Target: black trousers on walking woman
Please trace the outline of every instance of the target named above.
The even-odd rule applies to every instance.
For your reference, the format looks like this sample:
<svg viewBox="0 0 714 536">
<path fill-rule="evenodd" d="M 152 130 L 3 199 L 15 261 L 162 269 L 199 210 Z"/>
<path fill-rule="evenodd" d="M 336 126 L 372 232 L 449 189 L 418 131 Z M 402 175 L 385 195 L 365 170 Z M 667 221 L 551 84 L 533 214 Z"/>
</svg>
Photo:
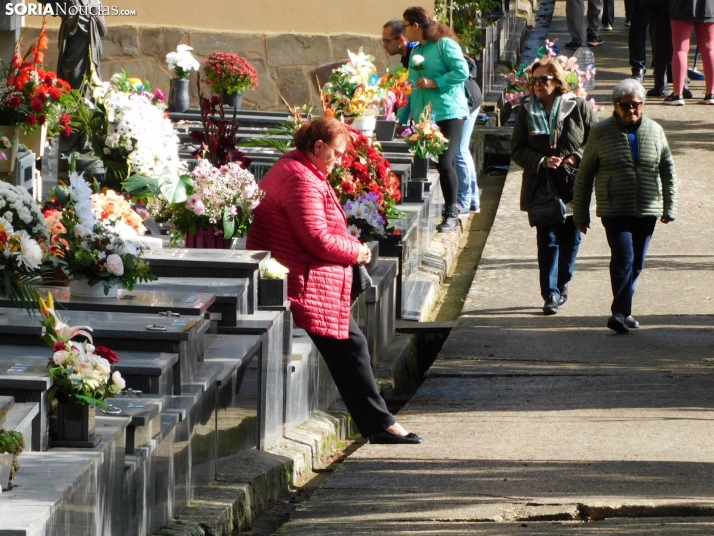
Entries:
<svg viewBox="0 0 714 536">
<path fill-rule="evenodd" d="M 379 392 L 372 370 L 367 340 L 354 319 L 350 318 L 349 338 L 344 340 L 308 333 L 310 337 L 323 357 L 341 396 L 362 436 L 368 437 L 382 431 L 397 421 L 388 410 L 384 401 Z"/>
<path fill-rule="evenodd" d="M 456 167 L 456 156 L 460 146 L 464 122 L 464 118 L 439 121 L 437 123 L 443 135 L 450 141 L 448 149 L 441 154 L 436 167 L 440 175 L 440 184 L 444 200 L 445 206 L 457 204 L 458 198 L 458 177 Z"/>
</svg>

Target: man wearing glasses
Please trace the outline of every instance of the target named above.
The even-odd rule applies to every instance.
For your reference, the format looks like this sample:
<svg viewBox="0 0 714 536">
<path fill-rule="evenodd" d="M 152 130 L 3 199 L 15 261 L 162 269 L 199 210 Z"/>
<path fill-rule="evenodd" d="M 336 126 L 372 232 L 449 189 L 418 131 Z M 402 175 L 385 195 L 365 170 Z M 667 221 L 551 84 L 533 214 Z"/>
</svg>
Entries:
<svg viewBox="0 0 714 536">
<path fill-rule="evenodd" d="M 417 41 L 409 42 L 406 37 L 404 31 L 404 24 L 402 20 L 398 19 L 392 19 L 383 26 L 382 39 L 382 45 L 387 53 L 391 56 L 396 55 L 400 55 L 400 61 L 404 68 L 408 68 L 409 62 L 409 58 L 411 51 L 418 43 Z"/>
</svg>

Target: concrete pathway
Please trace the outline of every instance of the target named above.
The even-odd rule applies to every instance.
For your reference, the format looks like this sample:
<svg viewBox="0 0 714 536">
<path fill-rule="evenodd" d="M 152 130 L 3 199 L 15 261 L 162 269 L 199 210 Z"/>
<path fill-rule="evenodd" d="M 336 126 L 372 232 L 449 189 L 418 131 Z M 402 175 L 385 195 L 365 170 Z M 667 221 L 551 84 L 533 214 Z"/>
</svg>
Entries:
<svg viewBox="0 0 714 536">
<path fill-rule="evenodd" d="M 518 208 L 520 169 L 509 172 L 498 212 L 460 319 L 418 393 L 400 413 L 399 420 L 426 439 L 419 447 L 364 445 L 296 513 L 280 534 L 458 534 L 499 535 L 600 534 L 714 535 L 714 158 L 714 108 L 690 101 L 683 107 L 668 107 L 651 98 L 644 113 L 662 124 L 672 147 L 680 183 L 680 207 L 677 221 L 657 226 L 645 270 L 638 287 L 633 312 L 643 326 L 622 337 L 605 328 L 611 297 L 608 271 L 609 251 L 599 219 L 584 239 L 567 307 L 555 317 L 542 316 L 537 273 L 535 234 Z M 629 75 L 622 3 L 618 3 L 615 31 L 604 34 L 605 44 L 595 49 L 598 72 L 595 98 L 606 106 L 600 117 L 610 115 L 609 94 L 614 84 Z M 558 2 L 549 35 L 567 43 L 563 1 Z M 704 93 L 703 81 L 689 86 L 699 99 Z M 644 86 L 653 87 L 649 75 Z"/>
</svg>

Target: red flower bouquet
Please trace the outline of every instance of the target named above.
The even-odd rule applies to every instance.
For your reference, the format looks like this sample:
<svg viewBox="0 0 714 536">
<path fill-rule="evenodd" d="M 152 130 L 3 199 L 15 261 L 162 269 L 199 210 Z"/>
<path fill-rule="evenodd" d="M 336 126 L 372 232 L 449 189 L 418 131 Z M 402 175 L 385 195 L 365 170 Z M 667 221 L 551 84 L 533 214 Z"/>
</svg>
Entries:
<svg viewBox="0 0 714 536">
<path fill-rule="evenodd" d="M 395 207 L 396 202 L 401 200 L 400 182 L 397 176 L 391 172 L 391 166 L 371 139 L 358 131 L 350 129 L 352 144 L 339 165 L 335 166 L 329 178 L 333 188 L 339 197 L 347 215 L 350 232 L 362 241 L 368 241 L 384 235 L 389 226 L 389 218 L 399 217 L 400 212 Z"/>
<path fill-rule="evenodd" d="M 217 51 L 210 54 L 204 65 L 204 77 L 202 81 L 210 86 L 214 94 L 226 93 L 227 94 L 244 93 L 258 86 L 258 73 L 254 66 L 238 54 Z"/>
<path fill-rule="evenodd" d="M 67 94 L 71 89 L 68 83 L 58 78 L 54 72 L 46 71 L 40 67 L 44 58 L 43 51 L 47 49 L 48 42 L 44 23 L 37 42 L 23 57 L 19 55 L 19 40 L 12 61 L 9 65 L 1 65 L 0 78 L 4 83 L 0 83 L 0 124 L 9 125 L 20 125 L 25 133 L 32 133 L 50 120 L 54 126 L 61 123 L 62 117 L 59 106 L 61 97 Z M 68 119 L 60 128 L 69 125 Z"/>
</svg>

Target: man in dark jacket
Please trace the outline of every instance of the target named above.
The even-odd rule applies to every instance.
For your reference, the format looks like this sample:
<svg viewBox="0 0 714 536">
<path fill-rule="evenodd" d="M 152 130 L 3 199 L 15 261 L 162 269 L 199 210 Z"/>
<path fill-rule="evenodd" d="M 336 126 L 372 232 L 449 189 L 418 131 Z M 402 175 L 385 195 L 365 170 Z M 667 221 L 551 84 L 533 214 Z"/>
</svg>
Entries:
<svg viewBox="0 0 714 536">
<path fill-rule="evenodd" d="M 404 32 L 404 24 L 402 20 L 398 19 L 393 19 L 383 25 L 382 38 L 382 44 L 385 50 L 390 56 L 400 54 L 400 62 L 404 68 L 408 68 L 409 58 L 412 49 L 416 46 L 417 42 L 409 42 Z"/>
</svg>

